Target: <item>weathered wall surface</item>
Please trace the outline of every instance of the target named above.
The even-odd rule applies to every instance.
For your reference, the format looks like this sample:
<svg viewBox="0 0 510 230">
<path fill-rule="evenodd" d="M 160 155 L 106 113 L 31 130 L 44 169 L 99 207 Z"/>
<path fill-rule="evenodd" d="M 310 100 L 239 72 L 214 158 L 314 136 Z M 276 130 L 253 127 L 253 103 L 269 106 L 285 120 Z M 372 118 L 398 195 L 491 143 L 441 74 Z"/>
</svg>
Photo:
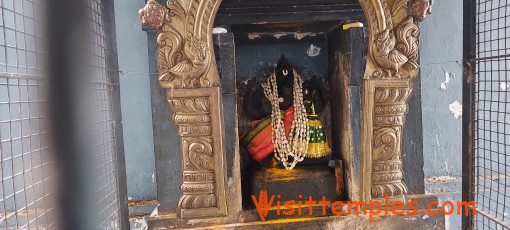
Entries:
<svg viewBox="0 0 510 230">
<path fill-rule="evenodd" d="M 424 167 L 426 192 L 437 195 L 441 201 L 450 200 L 461 200 L 461 181 L 462 165 L 461 138 L 462 126 L 459 108 L 462 98 L 462 62 L 463 14 L 462 8 L 463 0 L 436 0 L 432 12 L 420 25 L 421 31 L 421 70 L 424 152 Z M 453 229 L 461 229 L 461 224 L 459 216 L 446 217 L 446 227 Z"/>
<path fill-rule="evenodd" d="M 147 36 L 145 32 L 141 31 L 140 21 L 136 12 L 144 6 L 144 1 L 131 1 L 115 0 L 115 13 L 118 56 L 120 74 L 121 105 L 123 121 L 123 130 L 128 192 L 128 197 L 134 200 L 155 199 L 156 195 L 154 149 L 152 129 L 151 100 L 149 76 L 149 61 L 147 43 Z"/>
</svg>

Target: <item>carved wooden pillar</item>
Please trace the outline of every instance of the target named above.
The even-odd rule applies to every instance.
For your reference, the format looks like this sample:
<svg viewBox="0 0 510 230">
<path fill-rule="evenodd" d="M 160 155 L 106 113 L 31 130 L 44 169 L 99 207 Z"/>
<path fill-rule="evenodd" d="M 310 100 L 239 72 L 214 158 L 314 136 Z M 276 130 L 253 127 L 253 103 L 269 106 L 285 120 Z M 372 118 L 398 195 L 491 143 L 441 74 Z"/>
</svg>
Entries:
<svg viewBox="0 0 510 230">
<path fill-rule="evenodd" d="M 182 193 L 178 203 L 179 210 L 182 218 L 194 218 L 214 216 L 221 216 L 226 214 L 225 168 L 224 149 L 224 131 L 221 107 L 220 87 L 211 87 L 209 88 L 198 88 L 193 90 L 183 89 L 173 89 L 168 91 L 168 101 L 174 112 L 173 120 L 178 126 L 178 131 L 181 138 L 183 182 L 180 188 Z"/>
<path fill-rule="evenodd" d="M 403 181 L 402 158 L 402 134 L 406 115 L 409 109 L 407 103 L 412 91 L 412 81 L 417 75 L 419 71 L 418 59 L 419 45 L 419 29 L 415 22 L 417 20 L 422 20 L 426 14 L 430 13 L 431 5 L 431 0 L 359 0 L 363 8 L 368 23 L 369 35 L 369 50 L 363 84 L 362 127 L 362 173 L 361 198 L 366 201 L 373 199 L 384 199 L 387 194 L 390 200 L 404 200 L 407 192 L 407 188 Z"/>
<path fill-rule="evenodd" d="M 367 18 L 369 33 L 369 50 L 363 84 L 362 129 L 362 177 L 361 194 L 362 200 L 381 199 L 388 195 L 390 199 L 403 200 L 407 192 L 407 188 L 403 181 L 402 158 L 402 133 L 408 108 L 407 101 L 412 93 L 412 81 L 418 74 L 419 69 L 418 60 L 418 53 L 419 29 L 414 20 L 422 20 L 430 12 L 432 1 L 426 0 L 359 0 Z"/>
<path fill-rule="evenodd" d="M 178 215 L 182 218 L 195 218 L 227 216 L 226 190 L 225 135 L 221 100 L 220 81 L 213 55 L 212 38 L 212 22 L 220 1 L 212 0 L 171 1 L 165 6 L 154 0 L 149 0 L 144 8 L 139 12 L 143 22 L 159 30 L 157 41 L 158 48 L 157 55 L 159 80 L 162 87 L 167 89 L 167 98 L 170 106 L 174 112 L 173 120 L 177 125 L 181 140 L 182 168 L 183 182 L 180 188 L 182 194 L 178 202 Z"/>
<path fill-rule="evenodd" d="M 363 123 L 362 140 L 364 144 L 362 148 L 363 153 L 362 156 L 363 165 L 362 170 L 363 183 L 362 188 L 362 199 L 366 200 L 382 198 L 387 194 L 390 199 L 397 199 L 402 200 L 407 192 L 406 186 L 403 182 L 403 176 L 401 154 L 402 134 L 406 116 L 408 109 L 407 101 L 411 94 L 412 90 L 412 84 L 410 80 L 365 80 L 363 86 L 363 107 L 365 110 L 362 115 Z"/>
</svg>

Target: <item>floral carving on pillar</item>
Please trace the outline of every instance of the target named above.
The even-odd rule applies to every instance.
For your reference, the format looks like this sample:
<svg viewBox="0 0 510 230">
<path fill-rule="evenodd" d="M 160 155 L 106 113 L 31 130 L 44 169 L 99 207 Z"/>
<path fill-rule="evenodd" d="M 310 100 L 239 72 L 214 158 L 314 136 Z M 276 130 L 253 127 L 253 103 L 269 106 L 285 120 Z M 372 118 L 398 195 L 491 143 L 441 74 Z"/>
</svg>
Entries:
<svg viewBox="0 0 510 230">
<path fill-rule="evenodd" d="M 375 90 L 373 132 L 372 173 L 372 180 L 371 193 L 372 197 L 384 197 L 387 193 L 390 197 L 402 195 L 408 192 L 405 185 L 402 181 L 403 177 L 401 155 L 401 143 L 403 127 L 407 111 L 407 106 L 406 101 L 409 97 L 411 93 L 411 89 L 405 88 L 386 88 L 382 87 Z"/>
</svg>

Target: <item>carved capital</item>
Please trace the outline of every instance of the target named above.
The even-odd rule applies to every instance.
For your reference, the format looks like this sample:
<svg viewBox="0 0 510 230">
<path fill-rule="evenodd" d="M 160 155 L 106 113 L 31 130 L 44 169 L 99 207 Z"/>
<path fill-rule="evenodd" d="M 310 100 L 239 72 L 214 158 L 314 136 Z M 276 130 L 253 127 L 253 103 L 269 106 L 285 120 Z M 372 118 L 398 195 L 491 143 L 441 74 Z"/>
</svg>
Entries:
<svg viewBox="0 0 510 230">
<path fill-rule="evenodd" d="M 409 15 L 409 0 L 394 0 L 390 6 L 388 0 L 359 0 L 364 10 L 369 26 L 369 52 L 367 60 L 367 66 L 364 79 L 412 79 L 418 74 L 419 68 L 418 61 L 419 51 L 418 47 L 419 41 L 419 29 L 412 16 Z"/>
<path fill-rule="evenodd" d="M 149 0 L 144 8 L 139 11 L 143 23 L 159 29 L 159 34 L 157 38 L 157 44 L 158 48 L 157 55 L 159 81 L 163 88 L 197 88 L 219 86 L 219 78 L 213 56 L 212 39 L 212 22 L 219 3 L 217 0 L 208 0 L 204 1 L 194 0 L 178 0 L 168 1 L 166 7 L 154 0 Z"/>
</svg>

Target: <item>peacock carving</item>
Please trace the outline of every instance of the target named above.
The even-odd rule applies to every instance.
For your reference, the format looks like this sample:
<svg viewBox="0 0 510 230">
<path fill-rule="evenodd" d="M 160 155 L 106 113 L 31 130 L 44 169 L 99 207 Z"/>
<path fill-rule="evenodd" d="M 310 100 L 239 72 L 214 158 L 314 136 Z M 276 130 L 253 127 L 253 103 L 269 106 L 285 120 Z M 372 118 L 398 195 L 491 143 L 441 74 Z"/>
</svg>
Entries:
<svg viewBox="0 0 510 230">
<path fill-rule="evenodd" d="M 209 67 L 210 61 L 210 56 L 205 43 L 199 39 L 191 38 L 183 39 L 178 32 L 171 28 L 169 30 L 161 33 L 158 38 L 157 41 L 159 47 L 158 54 L 158 61 L 159 80 L 163 83 L 167 82 L 173 84 L 177 88 L 189 88 L 193 87 L 206 86 L 210 83 L 204 79 L 204 76 Z"/>
<path fill-rule="evenodd" d="M 401 66 L 408 62 L 408 58 L 400 52 L 395 48 L 396 44 L 396 40 L 393 30 L 386 29 L 381 32 L 375 36 L 375 41 L 373 45 L 373 57 L 375 62 L 386 72 L 388 77 L 395 76 L 399 77 L 399 70 Z"/>
<path fill-rule="evenodd" d="M 187 9 L 178 1 L 168 1 L 167 7 L 154 0 L 149 0 L 144 8 L 139 11 L 143 23 L 153 28 L 161 31 L 158 36 L 157 40 L 158 50 L 157 56 L 158 60 L 158 70 L 160 83 L 166 88 L 187 88 L 208 87 L 211 85 L 210 81 L 206 78 L 206 74 L 211 64 L 211 56 L 207 42 L 207 36 L 203 36 L 195 33 L 192 27 L 187 25 L 194 22 L 197 0 L 190 6 L 186 5 Z"/>
</svg>

